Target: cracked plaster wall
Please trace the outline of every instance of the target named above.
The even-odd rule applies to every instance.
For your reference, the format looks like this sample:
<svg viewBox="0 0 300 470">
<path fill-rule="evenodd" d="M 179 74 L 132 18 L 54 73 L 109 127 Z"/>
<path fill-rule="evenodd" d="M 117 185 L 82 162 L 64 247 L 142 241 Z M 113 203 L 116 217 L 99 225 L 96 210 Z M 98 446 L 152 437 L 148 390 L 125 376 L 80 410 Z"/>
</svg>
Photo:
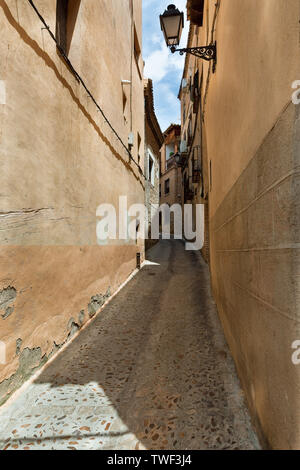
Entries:
<svg viewBox="0 0 300 470">
<path fill-rule="evenodd" d="M 121 285 L 136 266 L 136 252 L 144 252 L 142 244 L 119 246 L 98 246 L 96 236 L 96 209 L 102 203 L 111 203 L 117 208 L 119 195 L 128 195 L 128 204 L 144 202 L 143 180 L 136 166 L 129 162 L 128 155 L 109 128 L 83 89 L 58 54 L 55 46 L 28 2 L 16 2 L 12 0 L 0 0 L 0 28 L 3 33 L 0 49 L 1 68 L 0 137 L 0 341 L 5 344 L 6 364 L 0 364 L 0 403 L 85 324 L 88 319 L 94 316 L 106 299 Z M 141 77 L 142 59 L 138 65 L 133 61 L 131 70 L 133 22 L 127 4 L 93 0 L 81 2 L 71 43 L 69 56 L 123 141 L 127 142 L 129 131 L 140 135 L 142 149 L 144 144 L 144 92 Z M 123 92 L 121 80 L 132 78 L 132 106 L 136 111 L 126 123 L 122 117 L 123 103 Z M 53 31 L 55 31 L 56 1 L 37 0 L 36 5 Z M 133 14 L 137 35 L 141 41 L 141 0 L 133 0 Z M 139 151 L 136 144 L 131 151 L 136 159 Z"/>
</svg>

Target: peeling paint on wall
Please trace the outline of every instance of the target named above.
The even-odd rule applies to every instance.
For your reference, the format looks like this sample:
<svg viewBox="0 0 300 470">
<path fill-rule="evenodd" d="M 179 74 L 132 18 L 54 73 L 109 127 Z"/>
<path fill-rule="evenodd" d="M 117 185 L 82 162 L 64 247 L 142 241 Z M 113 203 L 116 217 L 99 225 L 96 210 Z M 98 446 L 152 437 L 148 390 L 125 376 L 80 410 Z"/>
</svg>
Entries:
<svg viewBox="0 0 300 470">
<path fill-rule="evenodd" d="M 0 310 L 4 310 L 6 312 L 5 313 L 1 315 L 3 319 L 5 319 L 9 317 L 14 311 L 14 306 L 9 305 L 14 302 L 14 301 L 17 295 L 17 291 L 14 287 L 8 286 L 8 287 L 1 290 L 0 293 Z"/>
<path fill-rule="evenodd" d="M 68 323 L 68 331 L 69 329 L 68 339 L 70 339 L 79 331 L 80 327 L 77 323 L 76 323 L 74 318 L 71 318 Z"/>
<path fill-rule="evenodd" d="M 17 338 L 16 345 L 16 355 L 19 355 L 20 353 L 21 348 L 22 344 L 22 342 L 23 342 L 21 338 L 19 338 L 18 340 Z"/>
<path fill-rule="evenodd" d="M 20 387 L 41 367 L 70 340 L 81 328 L 85 322 L 85 311 L 81 310 L 78 316 L 78 323 L 72 316 L 67 325 L 67 330 L 68 332 L 66 340 L 60 344 L 53 343 L 53 347 L 51 351 L 48 355 L 43 355 L 40 347 L 35 348 L 33 349 L 25 348 L 21 351 L 23 341 L 20 337 L 16 341 L 16 355 L 19 356 L 19 365 L 16 373 L 7 379 L 0 383 L 0 406 L 4 404 L 11 395 Z M 111 295 L 111 290 L 109 287 L 105 294 L 98 294 L 92 297 L 91 301 L 88 305 L 88 311 L 90 319 L 98 313 L 100 309 Z M 13 287 L 9 287 L 0 291 L 0 309 L 8 308 L 7 305 L 15 300 L 17 292 Z"/>
<path fill-rule="evenodd" d="M 31 349 L 27 348 L 22 351 L 19 360 L 19 366 L 15 374 L 14 374 L 9 378 L 0 383 L 0 406 L 8 399 L 11 394 L 15 391 L 40 367 L 47 361 L 47 356 L 42 356 L 41 348 Z"/>
<path fill-rule="evenodd" d="M 82 309 L 78 316 L 78 322 L 81 327 L 84 323 L 85 319 L 85 311 L 83 310 Z"/>
<path fill-rule="evenodd" d="M 91 319 L 104 304 L 106 301 L 111 295 L 110 288 L 109 288 L 106 293 L 105 295 L 99 294 L 91 298 L 91 301 L 88 306 L 88 314 Z"/>
</svg>

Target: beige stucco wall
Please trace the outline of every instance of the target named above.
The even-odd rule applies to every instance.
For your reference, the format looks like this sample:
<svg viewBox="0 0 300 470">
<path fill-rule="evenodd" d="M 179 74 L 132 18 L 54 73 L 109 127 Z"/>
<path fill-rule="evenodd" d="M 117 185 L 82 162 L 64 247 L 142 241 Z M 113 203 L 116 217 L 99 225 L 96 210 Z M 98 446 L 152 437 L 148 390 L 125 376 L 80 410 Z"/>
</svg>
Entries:
<svg viewBox="0 0 300 470">
<path fill-rule="evenodd" d="M 24 349 L 39 350 L 41 358 L 50 355 L 55 345 L 60 345 L 67 339 L 72 323 L 79 324 L 78 314 L 85 309 L 84 323 L 89 317 L 88 306 L 93 296 L 100 296 L 94 303 L 97 307 L 123 282 L 136 266 L 136 252 L 144 252 L 143 244 L 120 246 L 97 246 L 96 231 L 96 210 L 100 203 L 110 203 L 118 207 L 118 195 L 128 195 L 128 203 L 144 203 L 144 182 L 143 177 L 84 90 L 58 54 L 54 43 L 27 1 L 0 0 L 0 28 L 2 32 L 0 51 L 1 62 L 0 79 L 5 86 L 6 104 L 0 104 L 0 151 L 1 179 L 0 202 L 0 256 L 1 260 L 0 289 L 3 297 L 8 286 L 15 288 L 16 296 L 8 305 L 15 308 L 5 320 L 5 305 L 0 312 L 0 338 L 7 346 L 7 365 L 0 365 L 0 400 L 15 387 L 16 380 L 4 382 L 17 371 Z M 143 169 L 144 123 L 143 62 L 141 56 L 137 67 L 133 52 L 134 24 L 141 45 L 141 0 L 133 0 L 131 13 L 131 1 L 81 0 L 69 54 L 70 59 L 125 144 L 132 130 L 134 137 L 133 156 Z M 35 4 L 54 32 L 56 0 L 36 0 Z M 127 97 L 126 120 L 123 111 L 123 88 Z M 20 352 L 15 350 L 18 338 L 22 340 Z M 121 80 L 131 80 L 131 85 L 122 86 Z M 141 139 L 140 150 L 137 149 L 137 132 Z M 34 364 L 28 364 L 29 373 Z"/>
<path fill-rule="evenodd" d="M 300 75 L 299 54 L 299 20 L 300 4 L 298 0 L 285 1 L 281 0 L 232 0 L 228 2 L 221 0 L 214 38 L 217 42 L 218 52 L 217 72 L 210 75 L 209 93 L 206 105 L 206 120 L 215 124 L 206 129 L 210 155 L 215 155 L 213 170 L 213 181 L 218 189 L 211 196 L 211 213 L 213 214 L 233 184 L 247 165 L 291 99 L 292 90 L 291 85 Z M 214 11 L 213 1 L 209 5 L 211 23 Z M 221 144 L 226 140 L 226 152 Z M 228 178 L 223 178 L 225 167 Z"/>
<path fill-rule="evenodd" d="M 300 391 L 300 367 L 292 363 L 292 343 L 300 338 L 299 317 L 299 175 L 295 167 L 299 162 L 300 127 L 299 112 L 292 103 L 264 142 L 246 169 L 234 185 L 211 220 L 211 264 L 213 288 L 226 334 L 233 353 L 255 422 L 269 445 L 277 449 L 300 449 L 300 418 L 299 413 Z"/>
<path fill-rule="evenodd" d="M 217 40 L 218 58 L 216 73 L 212 75 L 210 65 L 204 62 L 203 114 L 203 147 L 207 170 L 211 161 L 212 174 L 206 176 L 210 213 L 210 260 L 213 290 L 228 342 L 232 351 L 254 421 L 265 445 L 278 449 L 300 449 L 300 368 L 292 363 L 292 343 L 299 338 L 299 168 L 300 148 L 299 109 L 291 103 L 292 83 L 300 77 L 299 15 L 300 5 L 299 0 L 221 0 L 216 8 L 214 2 L 206 1 L 204 24 L 198 37 L 199 43 L 205 44 Z M 218 14 L 214 24 L 215 8 Z"/>
</svg>

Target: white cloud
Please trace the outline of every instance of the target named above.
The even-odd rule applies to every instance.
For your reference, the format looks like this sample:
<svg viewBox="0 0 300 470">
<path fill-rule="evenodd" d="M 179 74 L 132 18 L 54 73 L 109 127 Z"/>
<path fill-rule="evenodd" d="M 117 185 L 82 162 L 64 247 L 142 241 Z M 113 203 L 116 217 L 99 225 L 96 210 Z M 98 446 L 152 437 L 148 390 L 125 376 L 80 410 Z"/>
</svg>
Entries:
<svg viewBox="0 0 300 470">
<path fill-rule="evenodd" d="M 157 49 L 151 53 L 148 57 L 145 58 L 145 76 L 151 78 L 155 82 L 161 81 L 168 73 L 174 71 L 178 71 L 182 72 L 184 65 L 184 57 L 177 54 L 173 54 L 169 52 L 167 48 L 162 41 L 160 44 L 160 49 Z"/>
<path fill-rule="evenodd" d="M 159 82 L 165 77 L 168 72 L 168 66 L 169 68 L 168 59 L 168 52 L 167 48 L 163 47 L 163 48 L 156 50 L 149 55 L 145 60 L 145 66 L 144 73 L 146 77 L 150 77 L 154 82 Z"/>
</svg>

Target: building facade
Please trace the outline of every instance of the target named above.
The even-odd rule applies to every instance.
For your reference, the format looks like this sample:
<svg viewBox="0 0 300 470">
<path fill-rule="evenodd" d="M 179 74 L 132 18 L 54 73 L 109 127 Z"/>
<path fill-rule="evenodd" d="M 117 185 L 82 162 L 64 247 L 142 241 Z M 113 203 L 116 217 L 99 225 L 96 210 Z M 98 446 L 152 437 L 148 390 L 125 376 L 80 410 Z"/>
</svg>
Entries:
<svg viewBox="0 0 300 470">
<path fill-rule="evenodd" d="M 293 342 L 300 338 L 299 323 L 299 221 L 300 107 L 292 103 L 292 83 L 300 78 L 299 45 L 299 2 L 279 0 L 236 0 L 211 2 L 207 0 L 188 0 L 188 16 L 190 23 L 188 47 L 217 43 L 217 65 L 214 73 L 212 62 L 206 62 L 188 54 L 180 91 L 182 107 L 182 140 L 186 142 L 184 177 L 186 200 L 206 203 L 206 255 L 210 263 L 212 288 L 226 336 L 234 358 L 252 416 L 263 442 L 274 449 L 297 449 L 300 445 L 300 368 L 292 362 Z"/>
<path fill-rule="evenodd" d="M 163 136 L 155 114 L 153 94 L 153 85 L 152 80 L 148 79 L 144 81 L 145 107 L 145 170 L 144 172 L 146 177 L 145 186 L 145 201 L 147 212 L 146 229 L 148 237 L 145 244 L 146 249 L 152 246 L 155 240 L 151 240 L 151 221 L 157 212 L 160 201 L 159 189 L 160 185 L 160 150 L 163 144 Z"/>
<path fill-rule="evenodd" d="M 177 164 L 176 164 L 174 156 L 180 150 L 180 140 L 181 130 L 180 125 L 175 124 L 171 124 L 168 129 L 164 133 L 164 141 L 161 150 L 160 184 L 160 204 L 167 204 L 171 206 L 174 204 L 181 204 L 181 171 Z"/>
<path fill-rule="evenodd" d="M 1 65 L 0 76 L 0 147 L 1 177 L 0 253 L 1 263 L 0 290 L 0 341 L 5 345 L 6 361 L 0 365 L 0 404 L 38 367 L 42 364 L 99 310 L 108 297 L 123 283 L 136 266 L 136 254 L 144 255 L 144 241 L 100 244 L 96 234 L 96 211 L 100 204 L 111 204 L 118 209 L 119 196 L 127 196 L 128 204 L 144 202 L 144 95 L 142 47 L 142 0 L 111 2 L 104 0 L 49 1 L 45 0 L 26 1 L 0 0 L 0 28 L 3 33 L 0 48 Z"/>
</svg>

